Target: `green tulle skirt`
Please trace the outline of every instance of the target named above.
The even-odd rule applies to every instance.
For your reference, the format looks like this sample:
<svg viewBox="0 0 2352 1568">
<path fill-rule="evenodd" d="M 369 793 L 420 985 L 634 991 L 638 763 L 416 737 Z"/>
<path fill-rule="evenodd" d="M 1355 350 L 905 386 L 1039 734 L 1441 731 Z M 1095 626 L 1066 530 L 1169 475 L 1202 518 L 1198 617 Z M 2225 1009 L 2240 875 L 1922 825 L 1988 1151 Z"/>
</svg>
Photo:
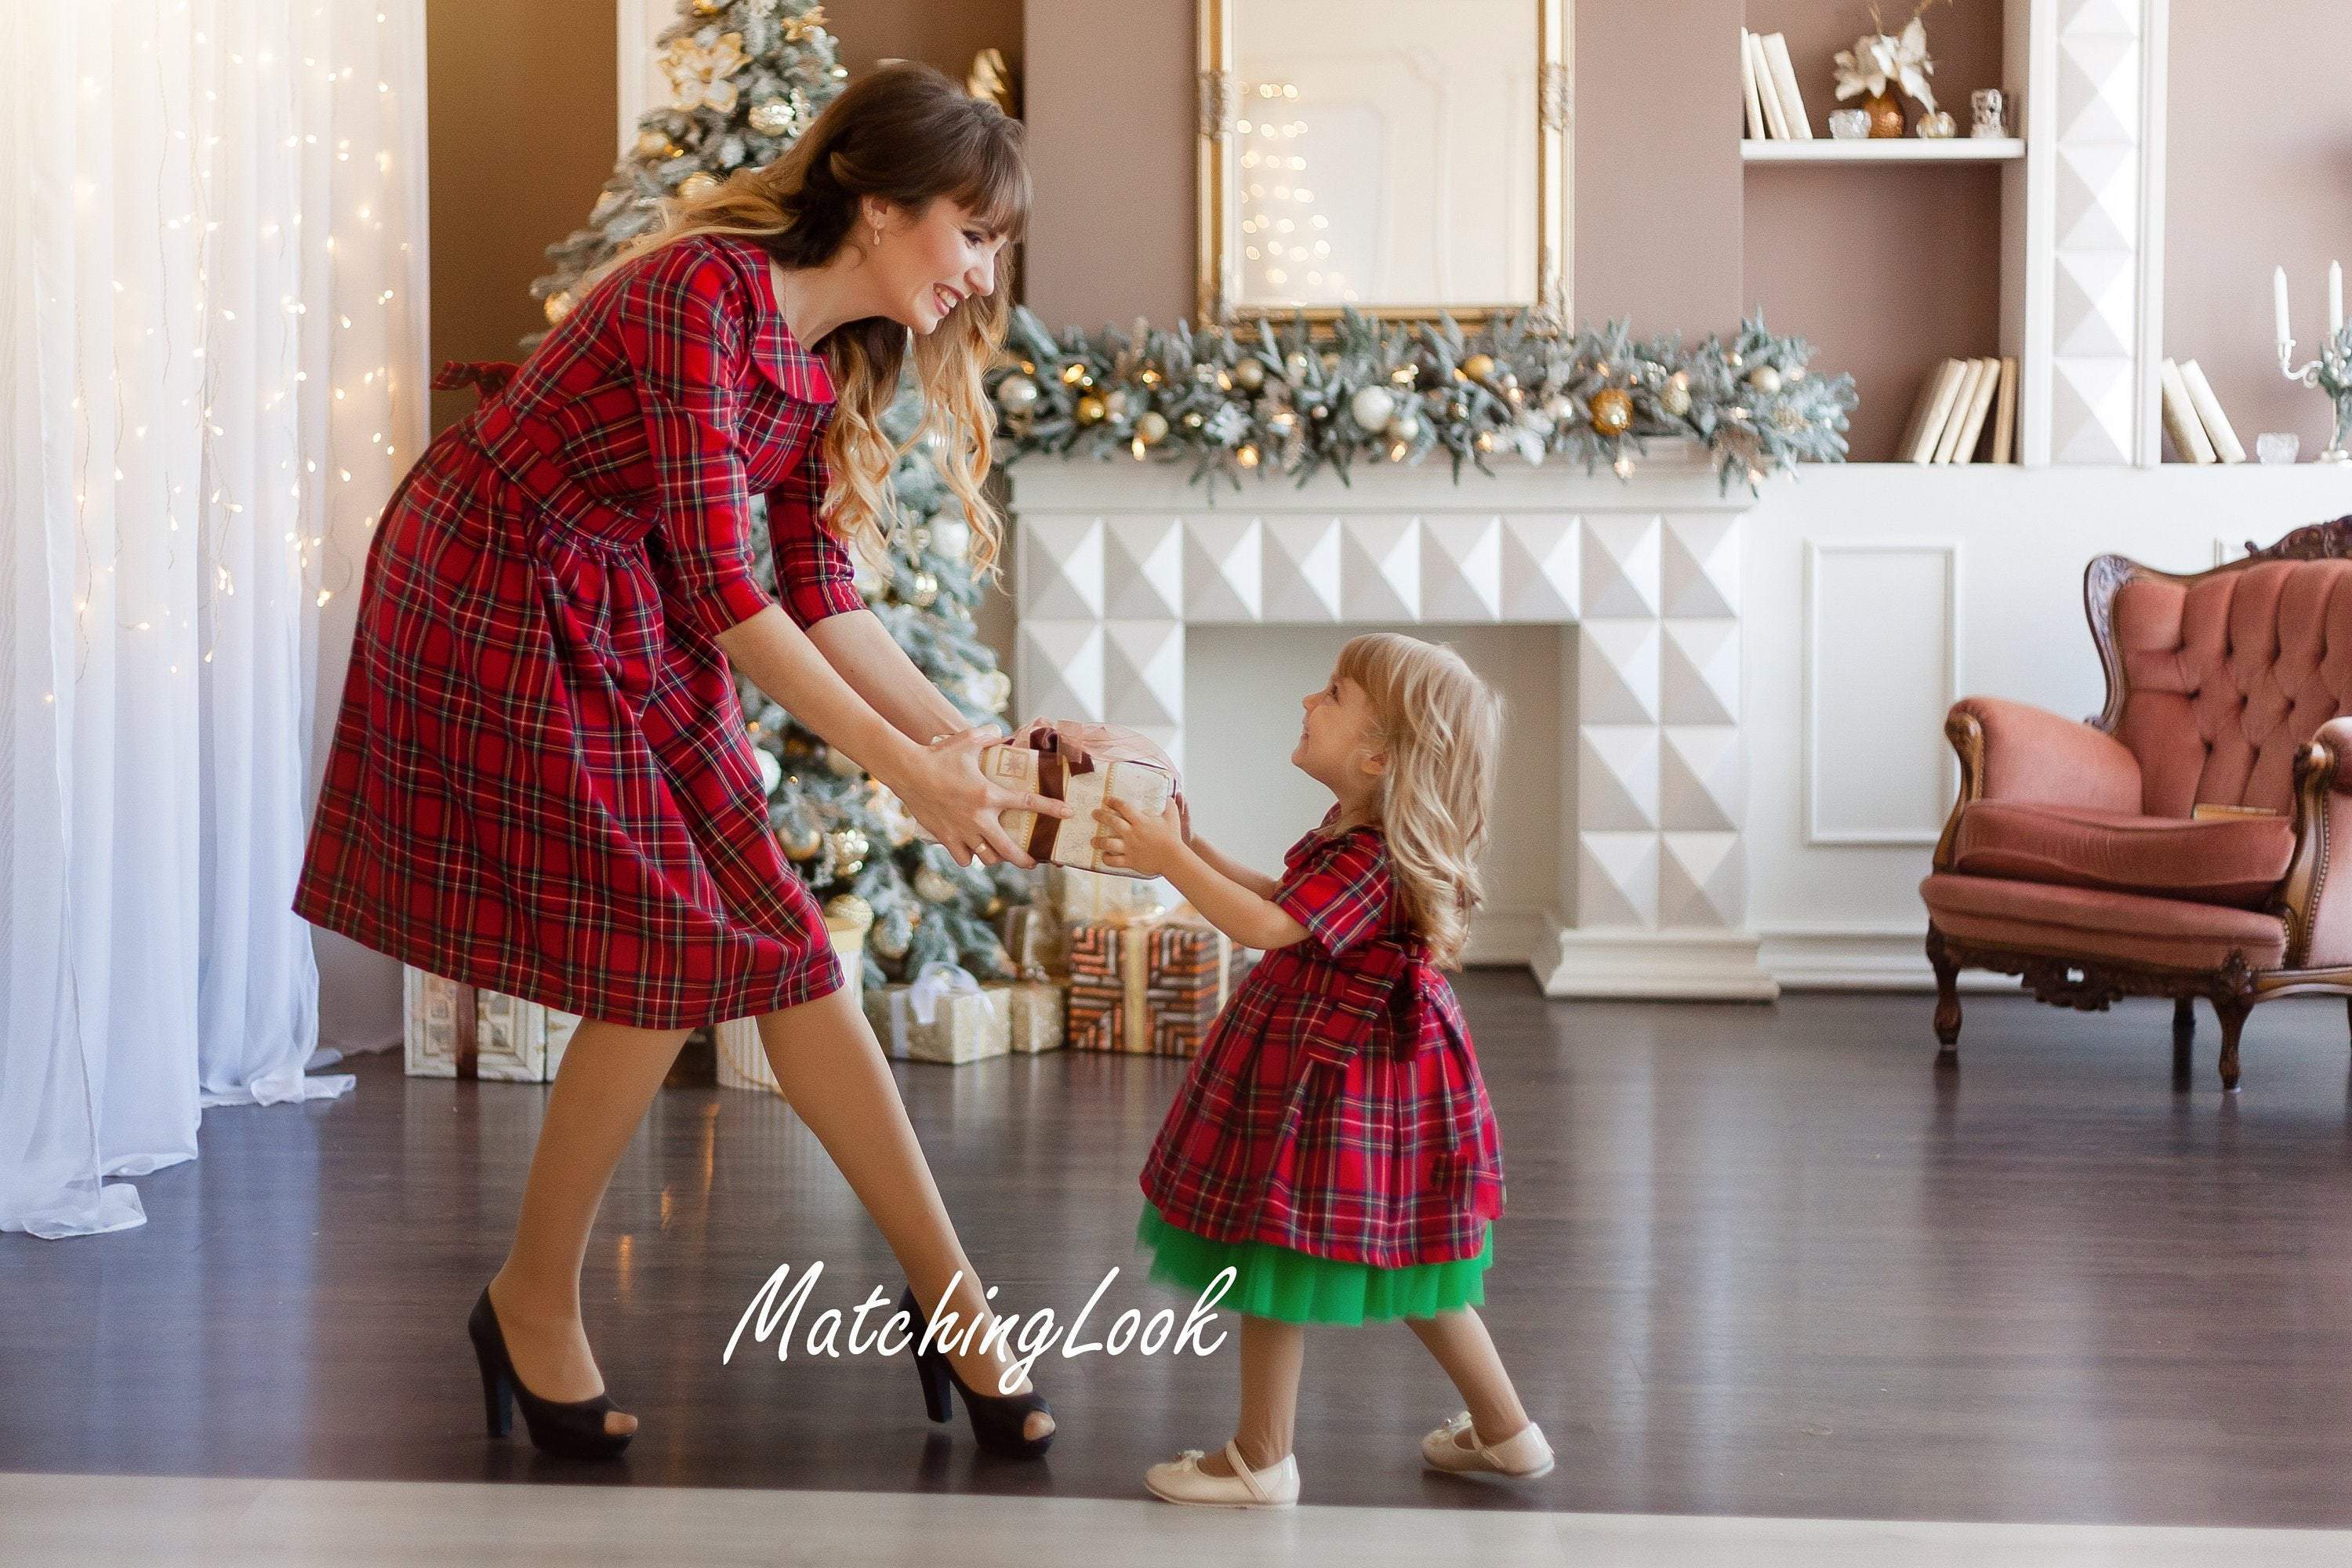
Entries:
<svg viewBox="0 0 2352 1568">
<path fill-rule="evenodd" d="M 1228 1265 L 1236 1269 L 1234 1283 L 1216 1303 L 1217 1310 L 1291 1322 L 1351 1326 L 1406 1317 L 1419 1318 L 1484 1303 L 1483 1276 L 1494 1258 L 1491 1225 L 1479 1255 L 1456 1261 L 1389 1268 L 1318 1258 L 1265 1242 L 1216 1242 L 1172 1225 L 1147 1200 L 1138 1224 L 1137 1239 L 1153 1257 L 1148 1278 L 1199 1296 Z"/>
</svg>

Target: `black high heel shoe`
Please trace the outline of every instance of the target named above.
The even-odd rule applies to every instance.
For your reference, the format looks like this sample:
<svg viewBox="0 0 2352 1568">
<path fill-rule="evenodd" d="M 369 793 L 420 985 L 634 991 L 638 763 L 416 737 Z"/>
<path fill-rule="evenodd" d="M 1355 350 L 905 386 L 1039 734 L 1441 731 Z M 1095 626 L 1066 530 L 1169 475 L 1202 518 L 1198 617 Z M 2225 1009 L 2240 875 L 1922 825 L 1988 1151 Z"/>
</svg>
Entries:
<svg viewBox="0 0 2352 1568">
<path fill-rule="evenodd" d="M 541 1451 L 559 1458 L 583 1459 L 614 1458 L 627 1447 L 635 1434 L 612 1435 L 605 1430 L 605 1415 L 616 1408 L 607 1394 L 577 1402 L 553 1402 L 532 1394 L 516 1375 L 486 1286 L 470 1314 L 467 1328 L 479 1364 L 488 1435 L 500 1438 L 510 1435 L 513 1405 L 520 1401 L 531 1443 Z"/>
<path fill-rule="evenodd" d="M 1053 1431 L 1032 1440 L 1024 1432 L 1028 1415 L 1035 1412 L 1052 1415 L 1050 1405 L 1034 1389 L 1015 1396 L 981 1394 L 965 1385 L 940 1348 L 922 1349 L 921 1342 L 929 1324 L 909 1285 L 898 1302 L 898 1310 L 908 1314 L 912 1324 L 910 1340 L 930 1420 L 943 1424 L 952 1421 L 953 1406 L 950 1390 L 961 1397 L 975 1438 L 984 1451 L 1008 1458 L 1033 1458 L 1044 1456 L 1052 1442 Z"/>
</svg>

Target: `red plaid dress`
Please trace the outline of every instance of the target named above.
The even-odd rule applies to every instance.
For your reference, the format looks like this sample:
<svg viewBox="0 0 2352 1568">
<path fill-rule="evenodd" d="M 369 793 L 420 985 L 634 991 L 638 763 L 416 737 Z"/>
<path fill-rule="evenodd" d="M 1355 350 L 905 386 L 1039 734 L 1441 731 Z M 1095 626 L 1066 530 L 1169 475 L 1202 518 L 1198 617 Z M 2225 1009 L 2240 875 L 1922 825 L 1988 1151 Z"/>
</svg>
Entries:
<svg viewBox="0 0 2352 1568">
<path fill-rule="evenodd" d="M 469 416 L 435 439 L 395 492 L 371 542 L 351 665 L 294 909 L 307 919 L 432 973 L 621 1025 L 669 1029 L 752 1016 L 821 996 L 843 983 L 814 901 L 772 837 L 761 776 L 717 636 L 772 603 L 749 573 L 751 497 L 764 492 L 783 605 L 800 625 L 863 607 L 845 552 L 816 518 L 827 479 L 821 448 L 835 392 L 824 364 L 789 336 L 763 250 L 745 240 L 705 236 L 675 243 L 623 267 L 578 304 L 510 379 L 473 372 L 491 391 Z"/>
<path fill-rule="evenodd" d="M 1391 1268 L 1476 1257 L 1503 1203 L 1500 1138 L 1456 997 L 1413 933 L 1394 889 L 1381 830 L 1360 826 L 1339 834 L 1310 833 L 1289 850 L 1275 902 L 1309 930 L 1305 940 L 1265 955 L 1214 1023 L 1158 1137 L 1140 1178 L 1144 1194 L 1170 1224 L 1216 1241 L 1262 1241 L 1324 1258 Z"/>
</svg>

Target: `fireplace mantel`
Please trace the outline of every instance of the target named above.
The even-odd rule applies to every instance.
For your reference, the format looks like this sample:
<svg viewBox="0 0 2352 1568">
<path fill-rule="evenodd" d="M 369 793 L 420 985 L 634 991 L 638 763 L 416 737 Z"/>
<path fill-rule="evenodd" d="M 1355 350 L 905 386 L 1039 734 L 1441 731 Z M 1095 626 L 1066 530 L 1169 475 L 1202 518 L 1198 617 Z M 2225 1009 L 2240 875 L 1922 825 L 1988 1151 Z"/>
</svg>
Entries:
<svg viewBox="0 0 2352 1568">
<path fill-rule="evenodd" d="M 1446 467 L 1358 468 L 1349 485 L 1323 474 L 1303 487 L 1278 475 L 1210 493 L 1178 467 L 1127 462 L 1025 462 L 1009 470 L 1017 531 L 1015 686 L 1019 711 L 1103 720 L 1145 731 L 1183 763 L 1187 632 L 1223 625 L 1555 625 L 1573 641 L 1574 691 L 1562 691 L 1560 835 L 1576 847 L 1528 961 L 1549 995 L 1768 999 L 1777 994 L 1746 928 L 1746 745 L 1740 720 L 1740 516 L 1755 500 L 1743 486 L 1722 491 L 1703 448 L 1659 443 L 1628 479 L 1609 471 L 1496 459 L 1492 476 L 1467 471 L 1457 486 Z"/>
</svg>

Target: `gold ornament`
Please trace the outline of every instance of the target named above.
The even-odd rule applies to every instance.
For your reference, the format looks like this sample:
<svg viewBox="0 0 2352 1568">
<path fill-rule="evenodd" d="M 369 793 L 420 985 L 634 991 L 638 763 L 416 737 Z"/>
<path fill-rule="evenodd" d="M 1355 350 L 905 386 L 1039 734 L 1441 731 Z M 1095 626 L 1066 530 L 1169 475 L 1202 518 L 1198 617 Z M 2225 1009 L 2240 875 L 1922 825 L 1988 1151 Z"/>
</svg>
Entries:
<svg viewBox="0 0 2352 1568">
<path fill-rule="evenodd" d="M 686 177 L 678 185 L 678 194 L 687 200 L 698 199 L 717 189 L 719 184 L 719 179 L 706 171 L 696 171 Z"/>
<path fill-rule="evenodd" d="M 1590 400 L 1591 421 L 1595 432 L 1605 437 L 1622 436 L 1629 429 L 1633 420 L 1633 407 L 1630 395 L 1624 389 L 1611 387 L 1597 391 Z"/>
<path fill-rule="evenodd" d="M 1120 418 L 1126 416 L 1129 405 L 1129 394 L 1123 389 L 1115 388 L 1104 395 L 1103 399 L 1107 417 Z"/>
<path fill-rule="evenodd" d="M 1692 405 L 1692 396 L 1685 378 L 1678 377 L 1671 381 L 1660 391 L 1659 399 L 1661 405 L 1668 415 L 1678 417 L 1687 415 Z"/>
<path fill-rule="evenodd" d="M 938 600 L 941 586 L 940 579 L 929 571 L 919 571 L 914 574 L 910 586 L 909 599 L 919 607 L 928 608 Z"/>
<path fill-rule="evenodd" d="M 869 926 L 874 920 L 874 911 L 870 902 L 861 896 L 852 892 L 845 892 L 835 896 L 824 904 L 824 912 L 829 921 L 845 925 Z"/>
<path fill-rule="evenodd" d="M 560 324 L 572 310 L 574 301 L 568 290 L 559 290 L 546 297 L 543 302 L 543 310 L 550 326 Z"/>
<path fill-rule="evenodd" d="M 719 15 L 725 8 L 725 0 L 692 0 L 692 10 L 696 16 L 708 17 Z"/>
<path fill-rule="evenodd" d="M 984 911 L 987 916 L 992 919 L 1003 912 L 1005 907 L 1005 900 L 1000 896 L 992 895 L 987 901 Z"/>
<path fill-rule="evenodd" d="M 640 132 L 634 145 L 634 153 L 641 160 L 675 157 L 682 152 L 661 132 L 648 130 Z"/>
<path fill-rule="evenodd" d="M 880 957 L 894 962 L 904 958 L 910 948 L 911 929 L 903 931 L 894 923 L 886 923 L 874 932 L 870 940 L 874 951 Z"/>
<path fill-rule="evenodd" d="M 783 99 L 769 99 L 755 104 L 747 115 L 748 122 L 754 131 L 767 136 L 783 136 L 792 131 L 797 120 L 796 110 L 790 100 Z"/>
<path fill-rule="evenodd" d="M 1779 392 L 1782 384 L 1782 377 L 1777 367 L 1768 363 L 1761 363 L 1749 371 L 1747 380 L 1756 391 L 1769 395 Z"/>
<path fill-rule="evenodd" d="M 1098 423 L 1106 416 L 1108 410 L 1105 401 L 1101 396 L 1092 394 L 1087 394 L 1077 400 L 1076 410 L 1076 417 L 1081 424 L 1089 425 Z"/>
<path fill-rule="evenodd" d="M 1017 118 L 1013 84 L 1009 68 L 1002 52 L 993 47 L 979 51 L 967 76 L 966 89 L 970 96 L 992 102 L 1007 116 Z"/>
<path fill-rule="evenodd" d="M 816 856 L 823 846 L 822 835 L 813 824 L 803 823 L 779 828 L 777 836 L 789 858 L 797 861 L 807 860 Z"/>
<path fill-rule="evenodd" d="M 1262 387 L 1265 378 L 1265 367 L 1262 362 L 1254 358 L 1242 360 L 1236 366 L 1233 374 L 1234 379 L 1244 389 L 1255 391 Z"/>
<path fill-rule="evenodd" d="M 1165 416 L 1155 409 L 1145 412 L 1138 420 L 1136 426 L 1136 438 L 1148 447 L 1157 445 L 1167 437 L 1170 426 Z"/>
<path fill-rule="evenodd" d="M 919 870 L 914 879 L 914 888 L 919 896 L 935 904 L 944 904 L 955 899 L 960 891 L 958 885 L 933 868 L 927 866 Z"/>
<path fill-rule="evenodd" d="M 1469 356 L 1465 360 L 1461 368 L 1469 378 L 1478 381 L 1485 381 L 1494 374 L 1496 363 L 1490 354 L 1478 353 Z"/>
</svg>

